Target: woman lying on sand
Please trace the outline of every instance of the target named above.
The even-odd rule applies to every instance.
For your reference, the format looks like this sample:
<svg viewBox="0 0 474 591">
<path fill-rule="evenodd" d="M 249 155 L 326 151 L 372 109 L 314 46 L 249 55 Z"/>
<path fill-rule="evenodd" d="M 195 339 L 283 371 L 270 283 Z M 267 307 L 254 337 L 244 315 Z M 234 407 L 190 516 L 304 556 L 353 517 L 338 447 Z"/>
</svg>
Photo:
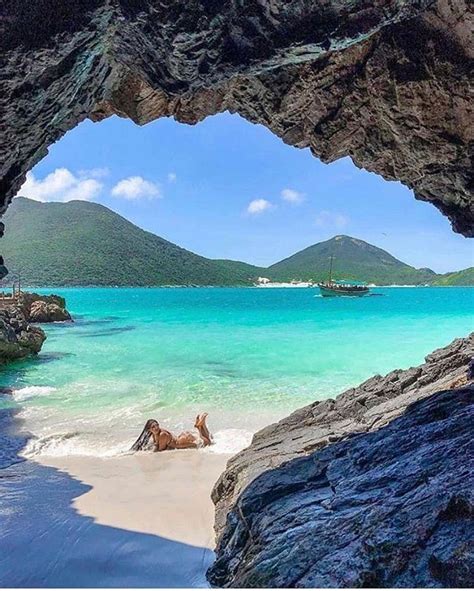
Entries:
<svg viewBox="0 0 474 591">
<path fill-rule="evenodd" d="M 212 444 L 212 437 L 206 424 L 207 412 L 197 416 L 194 426 L 198 431 L 198 435 L 188 432 L 184 432 L 176 436 L 166 430 L 161 428 L 159 424 L 155 419 L 148 419 L 141 434 L 130 450 L 135 451 L 139 451 L 145 449 L 149 442 L 150 438 L 153 438 L 155 452 L 159 451 L 205 447 Z"/>
</svg>

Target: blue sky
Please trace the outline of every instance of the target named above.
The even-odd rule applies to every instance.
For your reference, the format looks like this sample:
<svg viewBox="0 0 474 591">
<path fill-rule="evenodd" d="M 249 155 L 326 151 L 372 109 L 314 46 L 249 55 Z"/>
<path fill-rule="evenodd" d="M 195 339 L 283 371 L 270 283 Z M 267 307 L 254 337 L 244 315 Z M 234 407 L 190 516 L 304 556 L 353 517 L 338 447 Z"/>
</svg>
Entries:
<svg viewBox="0 0 474 591">
<path fill-rule="evenodd" d="M 210 258 L 229 258 L 266 266 L 305 247 L 338 234 L 346 234 L 360 238 L 387 250 L 400 259 L 417 267 L 428 266 L 440 273 L 474 265 L 473 242 L 453 233 L 447 220 L 432 205 L 414 200 L 410 191 L 399 183 L 385 181 L 380 177 L 358 169 L 347 158 L 326 166 L 306 151 L 286 145 L 264 127 L 251 124 L 236 115 L 221 114 L 194 126 L 180 124 L 171 119 L 162 119 L 140 128 L 130 121 L 114 117 L 99 123 L 85 121 L 52 146 L 47 157 L 34 168 L 20 194 L 42 200 L 88 199 L 104 204 L 136 224 L 186 248 Z"/>
</svg>

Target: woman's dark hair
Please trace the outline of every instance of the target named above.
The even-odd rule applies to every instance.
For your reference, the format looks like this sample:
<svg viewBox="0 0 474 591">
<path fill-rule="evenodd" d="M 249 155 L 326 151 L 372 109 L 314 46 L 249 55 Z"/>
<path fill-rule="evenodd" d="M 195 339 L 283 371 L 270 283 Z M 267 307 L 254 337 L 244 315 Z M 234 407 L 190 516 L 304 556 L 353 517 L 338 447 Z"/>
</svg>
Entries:
<svg viewBox="0 0 474 591">
<path fill-rule="evenodd" d="M 158 422 L 154 419 L 148 419 L 140 435 L 136 441 L 131 447 L 131 451 L 140 451 L 146 448 L 148 444 L 151 437 L 151 427 L 155 426 L 159 426 Z"/>
</svg>

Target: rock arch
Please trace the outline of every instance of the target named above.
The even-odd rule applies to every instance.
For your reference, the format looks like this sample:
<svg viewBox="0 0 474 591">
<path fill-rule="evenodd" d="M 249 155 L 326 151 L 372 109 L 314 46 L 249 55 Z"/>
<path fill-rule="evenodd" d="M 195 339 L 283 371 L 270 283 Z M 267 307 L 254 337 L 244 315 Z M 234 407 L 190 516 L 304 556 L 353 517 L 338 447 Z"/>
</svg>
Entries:
<svg viewBox="0 0 474 591">
<path fill-rule="evenodd" d="M 22 5 L 15 0 L 5 0 L 0 13 L 0 211 L 4 211 L 24 180 L 26 172 L 46 154 L 49 146 L 85 118 L 99 120 L 115 113 L 141 124 L 169 115 L 182 122 L 195 123 L 209 115 L 228 110 L 267 127 L 290 145 L 308 148 L 326 163 L 347 155 L 359 166 L 391 180 L 398 179 L 414 191 L 415 198 L 431 202 L 451 220 L 454 230 L 468 236 L 474 236 L 472 153 L 474 130 L 473 108 L 469 98 L 474 49 L 472 30 L 474 18 L 466 0 L 356 0 L 349 4 L 342 0 L 115 0 L 78 0 L 72 4 L 57 0 L 44 0 Z"/>
</svg>

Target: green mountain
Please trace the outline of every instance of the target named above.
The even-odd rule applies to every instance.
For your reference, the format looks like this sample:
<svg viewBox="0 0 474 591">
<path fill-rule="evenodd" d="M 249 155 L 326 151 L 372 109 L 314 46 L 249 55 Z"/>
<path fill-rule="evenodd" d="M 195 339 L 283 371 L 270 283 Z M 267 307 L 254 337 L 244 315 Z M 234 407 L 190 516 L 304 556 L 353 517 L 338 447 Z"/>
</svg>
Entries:
<svg viewBox="0 0 474 591">
<path fill-rule="evenodd" d="M 435 285 L 446 286 L 474 286 L 474 267 L 471 267 L 464 270 L 457 272 L 447 273 L 442 275 L 438 275 L 434 283 Z"/>
<path fill-rule="evenodd" d="M 2 253 L 10 273 L 3 282 L 8 284 L 20 271 L 22 283 L 29 286 L 42 285 L 60 286 L 71 285 L 134 285 L 138 286 L 163 285 L 251 285 L 251 279 L 261 274 L 261 270 L 245 263 L 223 260 L 215 261 L 199 256 L 138 227 L 104 206 L 95 203 L 82 201 L 71 201 L 67 203 L 43 203 L 20 197 L 13 201 L 4 217 L 6 231 L 1 243 Z"/>
<path fill-rule="evenodd" d="M 272 278 L 282 281 L 287 281 L 292 279 L 321 281 L 328 278 L 331 255 L 334 255 L 333 266 L 333 278 L 341 280 L 355 280 L 382 285 L 398 284 L 415 285 L 431 283 L 437 276 L 431 269 L 416 269 L 400 261 L 385 251 L 361 240 L 343 235 L 341 235 L 309 247 L 271 266 L 268 271 Z"/>
<path fill-rule="evenodd" d="M 327 279 L 331 255 L 334 255 L 333 274 L 334 279 L 358 280 L 381 285 L 398 284 L 474 285 L 474 268 L 439 276 L 429 269 L 416 269 L 398 260 L 385 251 L 361 240 L 345 236 L 337 236 L 327 241 L 313 245 L 265 269 L 237 261 L 208 259 L 195 254 L 138 227 L 104 206 L 86 201 L 73 201 L 66 203 L 43 203 L 20 197 L 13 201 L 4 217 L 6 231 L 0 247 L 10 273 L 2 283 L 11 283 L 20 273 L 23 285 L 35 286 L 100 285 L 134 286 L 185 285 L 251 285 L 258 276 L 264 276 L 276 281 L 307 280 L 317 281 Z"/>
</svg>

